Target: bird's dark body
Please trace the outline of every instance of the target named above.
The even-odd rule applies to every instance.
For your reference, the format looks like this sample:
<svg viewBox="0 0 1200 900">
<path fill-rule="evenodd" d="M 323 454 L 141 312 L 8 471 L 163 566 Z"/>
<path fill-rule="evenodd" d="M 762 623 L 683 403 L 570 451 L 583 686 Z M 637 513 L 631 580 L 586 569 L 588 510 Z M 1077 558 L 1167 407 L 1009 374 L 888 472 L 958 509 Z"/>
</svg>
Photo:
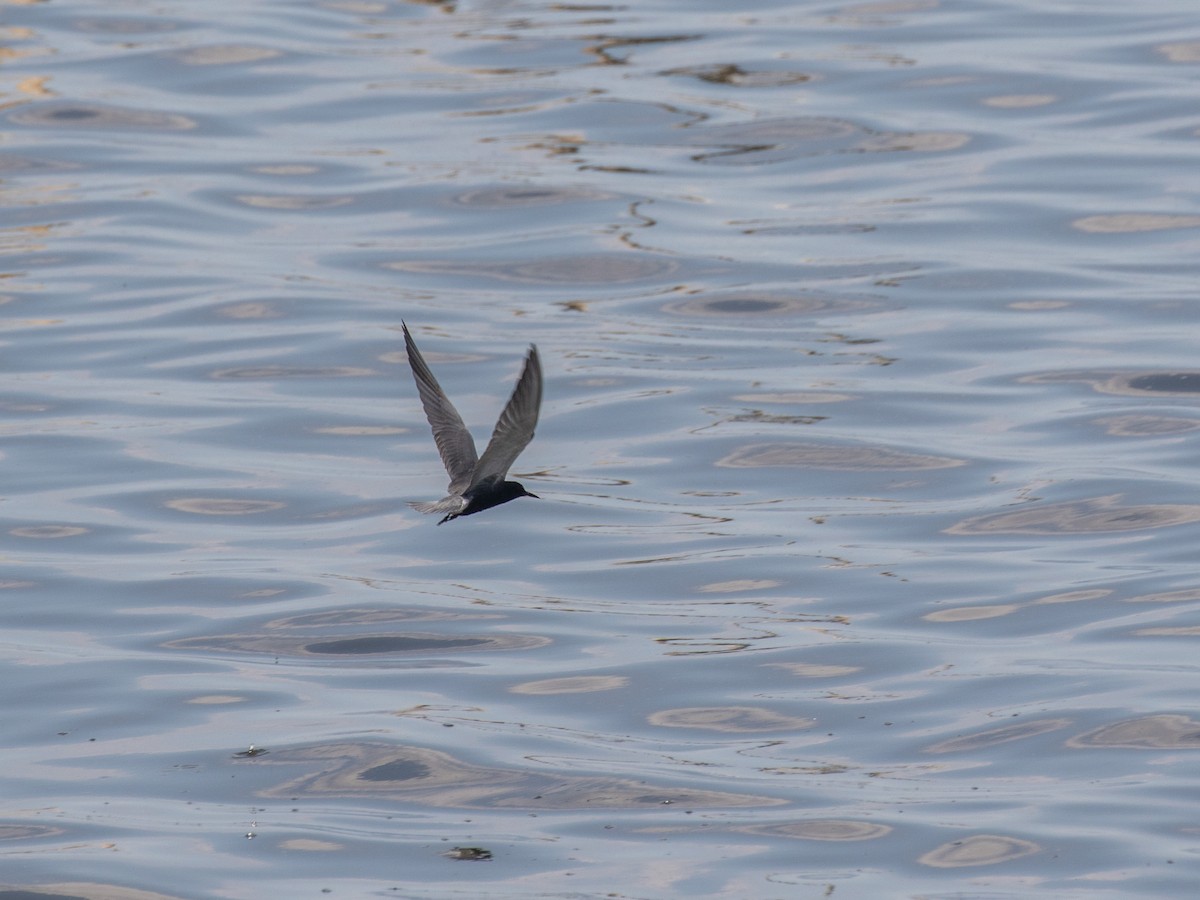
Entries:
<svg viewBox="0 0 1200 900">
<path fill-rule="evenodd" d="M 466 505 L 461 512 L 450 512 L 436 524 L 442 524 L 453 519 L 483 511 L 521 497 L 538 498 L 536 494 L 529 492 L 519 482 L 504 480 L 493 480 L 481 484 L 463 494 Z"/>
<path fill-rule="evenodd" d="M 445 513 L 439 524 L 485 510 L 523 496 L 538 497 L 517 482 L 506 480 L 508 470 L 533 437 L 539 415 L 542 396 L 542 374 L 536 346 L 531 346 L 521 374 L 509 400 L 498 419 L 491 438 L 482 456 L 478 455 L 472 438 L 457 411 L 438 383 L 417 347 L 406 325 L 402 323 L 408 359 L 423 407 L 444 465 L 450 477 L 447 496 L 437 501 L 411 501 L 410 505 L 424 513 Z"/>
</svg>

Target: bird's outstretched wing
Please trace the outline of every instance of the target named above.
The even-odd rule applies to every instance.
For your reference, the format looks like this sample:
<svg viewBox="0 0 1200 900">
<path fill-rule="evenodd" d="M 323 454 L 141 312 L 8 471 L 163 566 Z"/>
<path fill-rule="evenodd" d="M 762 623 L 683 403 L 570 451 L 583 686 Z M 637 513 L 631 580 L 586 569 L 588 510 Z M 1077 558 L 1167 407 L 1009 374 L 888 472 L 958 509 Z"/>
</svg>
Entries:
<svg viewBox="0 0 1200 900">
<path fill-rule="evenodd" d="M 522 373 L 506 406 L 499 417 L 491 438 L 477 466 L 471 482 L 472 486 L 491 478 L 504 478 L 512 464 L 533 438 L 538 419 L 542 396 L 542 373 L 537 348 L 531 345 Z"/>
<path fill-rule="evenodd" d="M 450 478 L 448 490 L 451 495 L 459 494 L 471 484 L 478 460 L 475 444 L 461 417 L 436 380 L 413 340 L 406 325 L 402 322 L 407 354 L 417 388 L 441 458 Z"/>
</svg>

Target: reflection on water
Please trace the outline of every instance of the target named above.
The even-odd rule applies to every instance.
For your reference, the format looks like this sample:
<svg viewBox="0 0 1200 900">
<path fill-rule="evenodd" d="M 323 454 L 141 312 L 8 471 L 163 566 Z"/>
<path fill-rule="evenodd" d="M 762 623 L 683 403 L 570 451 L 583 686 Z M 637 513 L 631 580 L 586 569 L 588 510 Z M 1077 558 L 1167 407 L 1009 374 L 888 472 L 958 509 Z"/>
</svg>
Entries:
<svg viewBox="0 0 1200 900">
<path fill-rule="evenodd" d="M 194 9 L 9 2 L 0 57 L 0 334 L 6 378 L 0 389 L 0 655 L 5 713 L 0 897 L 202 897 L 435 896 L 488 897 L 1069 896 L 1175 897 L 1195 891 L 1196 698 L 1199 371 L 1196 361 L 1196 37 L 1176 6 L 1158 0 L 1092 15 L 1058 5 L 915 2 L 633 5 L 324 2 L 269 6 L 218 2 Z M 410 383 L 399 329 L 402 317 L 440 335 L 443 384 L 469 422 L 488 416 L 512 389 L 509 347 L 536 342 L 543 353 L 547 395 L 537 438 L 517 474 L 543 501 L 497 508 L 447 533 L 406 508 L 443 470 Z"/>
<path fill-rule="evenodd" d="M 375 802 L 383 798 L 435 808 L 512 808 L 546 810 L 636 808 L 657 809 L 667 805 L 684 804 L 690 807 L 758 807 L 779 805 L 782 800 L 721 792 L 651 785 L 644 782 L 604 776 L 563 776 L 536 770 L 507 770 L 473 765 L 442 752 L 418 748 L 365 744 L 335 744 L 289 750 L 269 756 L 270 765 L 321 762 L 321 772 L 267 789 L 263 796 L 287 798 L 299 795 L 351 797 L 363 794 Z"/>
</svg>

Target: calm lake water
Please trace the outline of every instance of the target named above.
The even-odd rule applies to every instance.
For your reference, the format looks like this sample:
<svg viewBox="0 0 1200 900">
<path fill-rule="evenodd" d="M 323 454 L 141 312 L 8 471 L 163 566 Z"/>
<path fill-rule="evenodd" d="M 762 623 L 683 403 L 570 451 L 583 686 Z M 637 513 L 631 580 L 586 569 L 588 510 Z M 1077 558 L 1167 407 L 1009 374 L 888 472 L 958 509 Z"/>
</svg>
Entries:
<svg viewBox="0 0 1200 900">
<path fill-rule="evenodd" d="M 1191 896 L 1200 880 L 1200 21 L 1188 3 L 1061 0 L 575 4 L 526 2 L 8 2 L 0 58 L 0 555 L 0 900 L 200 898 L 1151 898 Z M 446 481 L 403 355 L 402 318 L 482 444 L 533 342 L 547 375 L 541 426 L 513 471 L 538 495 L 439 527 L 406 504 L 441 497 Z"/>
</svg>

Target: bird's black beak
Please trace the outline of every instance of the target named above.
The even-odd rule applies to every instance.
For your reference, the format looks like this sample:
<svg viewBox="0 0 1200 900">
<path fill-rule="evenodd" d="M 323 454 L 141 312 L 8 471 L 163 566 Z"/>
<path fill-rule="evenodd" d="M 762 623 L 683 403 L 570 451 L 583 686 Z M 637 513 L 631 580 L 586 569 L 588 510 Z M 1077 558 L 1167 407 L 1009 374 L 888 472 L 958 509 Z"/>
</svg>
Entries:
<svg viewBox="0 0 1200 900">
<path fill-rule="evenodd" d="M 531 497 L 536 499 L 540 499 L 541 498 L 537 495 L 531 492 L 525 491 L 525 496 Z"/>
</svg>

